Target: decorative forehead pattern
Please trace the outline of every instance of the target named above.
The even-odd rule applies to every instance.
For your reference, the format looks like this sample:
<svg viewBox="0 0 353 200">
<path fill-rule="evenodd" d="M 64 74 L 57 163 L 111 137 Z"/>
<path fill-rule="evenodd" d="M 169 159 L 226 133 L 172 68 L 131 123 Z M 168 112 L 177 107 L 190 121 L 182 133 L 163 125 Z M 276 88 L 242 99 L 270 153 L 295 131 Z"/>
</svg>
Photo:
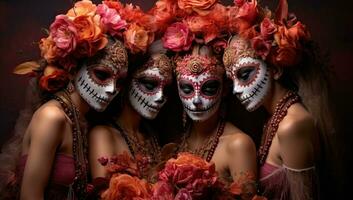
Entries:
<svg viewBox="0 0 353 200">
<path fill-rule="evenodd" d="M 182 58 L 178 58 L 176 61 L 176 73 L 178 77 L 182 75 L 186 75 L 195 76 L 199 75 L 205 72 L 212 74 L 222 75 L 224 73 L 224 69 L 220 62 L 214 57 L 209 57 L 198 55 L 189 55 Z"/>
<path fill-rule="evenodd" d="M 151 56 L 147 62 L 139 69 L 136 72 L 135 76 L 138 76 L 143 72 L 148 69 L 151 69 L 156 68 L 160 70 L 160 74 L 167 79 L 171 79 L 172 78 L 172 74 L 173 66 L 171 61 L 166 55 L 162 54 L 158 54 L 158 55 Z"/>
<path fill-rule="evenodd" d="M 113 44 L 109 44 L 105 47 L 103 51 L 92 58 L 88 60 L 87 64 L 88 66 L 93 65 L 100 64 L 108 66 L 111 66 L 117 69 L 118 71 L 123 70 L 127 70 L 128 64 L 128 57 L 127 52 L 123 44 L 123 43 L 118 40 L 115 40 Z"/>
<path fill-rule="evenodd" d="M 227 70 L 233 66 L 240 58 L 244 58 L 248 57 L 253 58 L 258 58 L 255 51 L 254 50 L 251 46 L 251 45 L 248 41 L 244 39 L 239 37 L 235 37 L 232 42 L 232 45 L 230 45 L 225 49 L 223 57 L 223 62 L 226 69 Z"/>
</svg>

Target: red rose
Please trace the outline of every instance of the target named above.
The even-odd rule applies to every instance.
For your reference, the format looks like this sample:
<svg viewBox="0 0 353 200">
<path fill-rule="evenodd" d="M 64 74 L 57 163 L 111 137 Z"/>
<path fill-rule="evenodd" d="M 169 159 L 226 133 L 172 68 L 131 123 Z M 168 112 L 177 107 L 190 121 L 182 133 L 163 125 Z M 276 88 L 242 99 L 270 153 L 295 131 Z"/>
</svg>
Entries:
<svg viewBox="0 0 353 200">
<path fill-rule="evenodd" d="M 56 67 L 51 65 L 47 65 L 45 69 L 43 75 L 40 79 L 39 82 L 39 86 L 43 89 L 49 92 L 56 92 L 64 87 L 69 81 L 69 76 L 67 72 Z"/>
<path fill-rule="evenodd" d="M 270 39 L 273 34 L 277 31 L 277 29 L 275 25 L 270 19 L 266 17 L 261 23 L 260 27 L 261 31 L 261 34 L 265 40 L 266 40 Z"/>
<path fill-rule="evenodd" d="M 269 53 L 271 49 L 271 41 L 266 41 L 260 36 L 256 36 L 258 37 L 253 38 L 251 42 L 252 46 L 252 47 L 255 51 L 258 56 L 259 56 L 264 60 L 265 60 Z"/>
</svg>

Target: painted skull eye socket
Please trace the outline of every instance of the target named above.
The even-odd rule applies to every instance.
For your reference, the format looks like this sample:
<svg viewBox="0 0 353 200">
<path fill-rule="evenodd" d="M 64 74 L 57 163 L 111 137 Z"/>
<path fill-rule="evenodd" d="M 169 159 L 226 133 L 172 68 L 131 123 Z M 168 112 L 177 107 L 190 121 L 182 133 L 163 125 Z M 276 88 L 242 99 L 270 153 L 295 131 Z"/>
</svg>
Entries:
<svg viewBox="0 0 353 200">
<path fill-rule="evenodd" d="M 187 95 L 192 93 L 194 90 L 193 86 L 191 85 L 193 84 L 187 83 L 180 83 L 179 86 L 180 90 L 185 94 Z"/>
<path fill-rule="evenodd" d="M 255 66 L 245 66 L 247 67 L 243 67 L 238 70 L 237 69 L 236 75 L 237 79 L 243 82 L 248 82 L 252 80 L 256 74 L 257 67 Z"/>
<path fill-rule="evenodd" d="M 159 86 L 159 82 L 157 80 L 146 78 L 142 77 L 144 78 L 140 78 L 139 77 L 138 82 L 146 91 L 153 91 Z"/>
<path fill-rule="evenodd" d="M 213 96 L 217 94 L 220 87 L 220 81 L 216 80 L 209 80 L 207 81 L 203 84 L 201 88 L 201 92 L 207 96 Z"/>
<path fill-rule="evenodd" d="M 96 66 L 89 68 L 88 72 L 90 77 L 97 83 L 103 85 L 106 83 L 107 83 L 114 77 L 114 73 L 110 68 L 103 66 Z"/>
</svg>

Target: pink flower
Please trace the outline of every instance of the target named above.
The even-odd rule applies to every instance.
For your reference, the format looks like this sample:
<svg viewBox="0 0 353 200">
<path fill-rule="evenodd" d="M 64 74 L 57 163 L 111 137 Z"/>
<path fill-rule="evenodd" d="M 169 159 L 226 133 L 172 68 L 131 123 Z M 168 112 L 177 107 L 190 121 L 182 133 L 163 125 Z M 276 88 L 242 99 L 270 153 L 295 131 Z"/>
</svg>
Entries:
<svg viewBox="0 0 353 200">
<path fill-rule="evenodd" d="M 77 42 L 78 35 L 77 30 L 73 22 L 65 15 L 58 15 L 53 23 L 50 27 L 50 33 L 59 51 L 56 52 L 60 55 L 58 56 L 64 57 L 74 50 L 75 50 Z"/>
<path fill-rule="evenodd" d="M 153 200 L 174 200 L 173 189 L 172 185 L 171 185 L 164 181 L 158 181 L 153 187 Z"/>
<path fill-rule="evenodd" d="M 177 52 L 180 51 L 188 51 L 192 44 L 192 42 L 195 36 L 194 35 L 189 29 L 186 24 L 179 22 L 177 22 L 168 27 L 162 39 L 164 47 L 172 50 Z"/>
<path fill-rule="evenodd" d="M 217 187 L 218 181 L 217 173 L 215 170 L 215 165 L 207 162 L 201 158 L 188 153 L 180 153 L 176 159 L 170 159 L 166 164 L 164 169 L 159 172 L 159 180 L 172 184 L 175 188 L 179 188 L 176 195 L 179 195 L 179 199 L 190 199 L 189 196 L 196 197 L 201 197 L 208 188 Z"/>
<path fill-rule="evenodd" d="M 120 16 L 115 9 L 109 8 L 107 5 L 103 4 L 99 4 L 97 8 L 97 15 L 98 13 L 101 17 L 101 22 L 104 26 L 104 29 L 108 31 L 112 36 L 118 35 L 120 32 L 122 30 L 126 28 L 127 24 L 125 20 L 122 20 Z"/>
<path fill-rule="evenodd" d="M 247 2 L 242 4 L 242 5 L 239 9 L 239 11 L 237 15 L 237 18 L 240 18 L 247 21 L 249 23 L 251 23 L 256 19 L 257 15 L 257 1 L 255 0 L 250 1 L 252 2 Z"/>
<path fill-rule="evenodd" d="M 189 191 L 183 188 L 179 190 L 175 197 L 175 200 L 191 200 L 193 199 Z"/>
<path fill-rule="evenodd" d="M 256 36 L 258 37 L 253 38 L 251 42 L 252 44 L 252 46 L 258 56 L 260 56 L 264 61 L 270 52 L 271 48 L 271 41 L 266 41 L 260 36 Z"/>
<path fill-rule="evenodd" d="M 277 31 L 277 29 L 275 25 L 270 19 L 266 17 L 261 23 L 260 27 L 261 31 L 261 34 L 265 40 L 266 40 L 270 39 L 273 34 Z"/>
</svg>

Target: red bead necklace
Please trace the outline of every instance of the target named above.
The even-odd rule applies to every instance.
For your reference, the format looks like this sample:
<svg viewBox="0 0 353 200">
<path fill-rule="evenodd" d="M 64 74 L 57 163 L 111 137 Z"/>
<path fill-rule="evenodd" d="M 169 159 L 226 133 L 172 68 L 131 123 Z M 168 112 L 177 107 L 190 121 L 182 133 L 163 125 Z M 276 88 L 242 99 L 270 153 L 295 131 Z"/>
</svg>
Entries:
<svg viewBox="0 0 353 200">
<path fill-rule="evenodd" d="M 277 103 L 274 114 L 273 114 L 265 125 L 264 128 L 263 134 L 262 143 L 258 151 L 258 157 L 259 165 L 261 166 L 264 164 L 268 154 L 273 139 L 278 129 L 279 125 L 279 124 L 287 114 L 287 112 L 290 106 L 300 101 L 300 97 L 294 92 L 290 91 Z"/>
</svg>

